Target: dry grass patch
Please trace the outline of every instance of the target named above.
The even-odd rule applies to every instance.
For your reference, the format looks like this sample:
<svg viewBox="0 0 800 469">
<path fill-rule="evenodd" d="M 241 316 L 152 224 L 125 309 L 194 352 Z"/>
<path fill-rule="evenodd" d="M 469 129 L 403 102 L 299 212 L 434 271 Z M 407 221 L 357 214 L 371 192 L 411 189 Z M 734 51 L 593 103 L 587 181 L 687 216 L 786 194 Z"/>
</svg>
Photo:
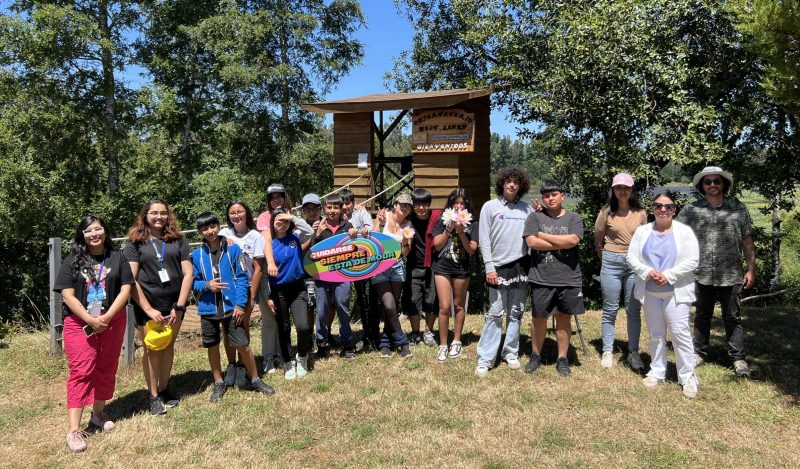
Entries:
<svg viewBox="0 0 800 469">
<path fill-rule="evenodd" d="M 638 376 L 622 365 L 623 353 L 610 371 L 599 367 L 599 312 L 591 312 L 581 318 L 591 354 L 573 350 L 573 376 L 561 379 L 555 372 L 552 335 L 548 336 L 545 365 L 532 376 L 501 365 L 481 380 L 474 377 L 475 351 L 482 324 L 481 316 L 468 316 L 465 334 L 468 338 L 463 358 L 438 365 L 435 347 L 416 346 L 412 359 L 383 359 L 373 352 L 349 362 L 336 356 L 317 362 L 308 377 L 288 383 L 275 374 L 264 378 L 278 390 L 274 397 L 231 389 L 217 406 L 208 402 L 211 380 L 205 353 L 194 340 L 180 342 L 172 387 L 184 398 L 180 406 L 159 417 L 147 415 L 140 366 L 119 371 L 117 397 L 108 409 L 119 428 L 108 434 L 91 436 L 86 453 L 70 455 L 64 447 L 65 419 L 64 388 L 67 372 L 64 359 L 47 356 L 48 337 L 43 333 L 12 336 L 0 350 L 0 428 L 7 442 L 0 450 L 0 460 L 7 467 L 84 467 L 90 465 L 133 468 L 157 466 L 193 467 L 428 467 L 452 465 L 467 467 L 506 468 L 531 466 L 594 467 L 719 467 L 800 466 L 800 425 L 798 419 L 798 333 L 794 320 L 796 309 L 749 310 L 746 328 L 756 380 L 735 380 L 722 345 L 722 325 L 716 322 L 712 358 L 723 364 L 708 364 L 698 369 L 702 392 L 697 400 L 683 399 L 675 381 L 653 390 L 643 389 Z M 624 340 L 625 317 L 620 317 L 618 336 Z M 523 337 L 523 351 L 530 351 L 528 336 Z"/>
</svg>

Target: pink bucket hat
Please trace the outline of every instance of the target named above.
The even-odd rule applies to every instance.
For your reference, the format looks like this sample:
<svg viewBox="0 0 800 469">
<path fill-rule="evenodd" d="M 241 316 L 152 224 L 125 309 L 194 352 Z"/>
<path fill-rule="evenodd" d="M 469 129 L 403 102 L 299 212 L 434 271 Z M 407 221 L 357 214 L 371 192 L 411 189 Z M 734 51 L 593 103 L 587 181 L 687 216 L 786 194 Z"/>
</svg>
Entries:
<svg viewBox="0 0 800 469">
<path fill-rule="evenodd" d="M 628 187 L 634 187 L 634 181 L 633 177 L 629 174 L 625 173 L 619 173 L 614 176 L 612 183 L 612 187 L 620 185 Z"/>
</svg>

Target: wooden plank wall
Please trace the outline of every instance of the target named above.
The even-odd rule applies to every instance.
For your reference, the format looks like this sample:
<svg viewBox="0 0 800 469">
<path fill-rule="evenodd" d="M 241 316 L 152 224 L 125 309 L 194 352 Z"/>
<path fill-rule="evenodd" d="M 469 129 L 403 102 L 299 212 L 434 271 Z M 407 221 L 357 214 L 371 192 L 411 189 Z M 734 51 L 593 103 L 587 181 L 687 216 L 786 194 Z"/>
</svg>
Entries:
<svg viewBox="0 0 800 469">
<path fill-rule="evenodd" d="M 365 173 L 370 173 L 351 185 L 350 189 L 354 192 L 357 202 L 365 200 L 374 194 L 374 185 L 371 171 L 374 152 L 372 128 L 373 112 L 364 112 L 360 113 L 334 113 L 334 188 L 338 188 L 352 181 Z M 369 153 L 369 169 L 361 169 L 357 167 L 358 153 Z"/>
<path fill-rule="evenodd" d="M 490 101 L 488 96 L 464 102 L 453 107 L 461 108 L 466 111 L 475 113 L 475 134 L 474 151 L 469 153 L 465 152 L 414 153 L 415 187 L 427 188 L 433 195 L 432 208 L 444 207 L 448 195 L 457 187 L 464 187 L 472 198 L 474 212 L 478 212 L 483 203 L 490 199 Z"/>
</svg>

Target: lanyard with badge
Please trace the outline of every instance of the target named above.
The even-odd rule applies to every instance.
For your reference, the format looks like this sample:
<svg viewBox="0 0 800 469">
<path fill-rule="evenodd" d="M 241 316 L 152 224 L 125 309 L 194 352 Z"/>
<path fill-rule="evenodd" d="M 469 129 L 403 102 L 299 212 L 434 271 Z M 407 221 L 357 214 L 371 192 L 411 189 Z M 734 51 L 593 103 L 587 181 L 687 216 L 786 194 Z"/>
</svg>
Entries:
<svg viewBox="0 0 800 469">
<path fill-rule="evenodd" d="M 101 284 L 104 267 L 106 260 L 105 256 L 100 265 L 99 271 L 96 278 L 92 281 L 89 281 L 87 298 L 88 306 L 87 310 L 92 317 L 98 317 L 102 310 L 102 303 L 106 296 L 105 289 Z"/>
<path fill-rule="evenodd" d="M 160 270 L 158 272 L 159 277 L 162 284 L 169 283 L 170 279 L 168 271 L 164 267 L 164 260 L 166 245 L 166 243 L 163 239 L 160 254 L 155 244 L 155 240 L 151 240 L 155 253 L 157 259 L 159 263 Z"/>
</svg>

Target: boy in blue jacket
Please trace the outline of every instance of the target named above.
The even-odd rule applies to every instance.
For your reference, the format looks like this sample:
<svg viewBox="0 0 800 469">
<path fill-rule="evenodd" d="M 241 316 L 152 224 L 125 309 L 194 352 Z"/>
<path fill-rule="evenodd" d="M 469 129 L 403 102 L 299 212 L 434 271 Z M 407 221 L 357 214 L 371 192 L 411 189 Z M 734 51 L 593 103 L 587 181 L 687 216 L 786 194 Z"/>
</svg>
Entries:
<svg viewBox="0 0 800 469">
<path fill-rule="evenodd" d="M 243 253 L 240 247 L 235 244 L 228 245 L 224 237 L 219 236 L 219 218 L 211 212 L 204 212 L 197 217 L 196 226 L 204 241 L 203 245 L 195 249 L 192 254 L 194 277 L 193 288 L 196 293 L 198 311 L 201 321 L 202 345 L 206 348 L 214 381 L 214 389 L 210 397 L 211 402 L 218 402 L 226 393 L 226 386 L 223 380 L 219 347 L 221 340 L 220 328 L 224 331 L 231 346 L 236 349 L 250 377 L 251 389 L 264 394 L 274 394 L 274 389 L 265 383 L 258 377 L 253 353 L 249 345 L 249 340 L 243 325 L 243 321 L 248 300 L 248 280 L 247 269 L 240 259 Z"/>
</svg>

